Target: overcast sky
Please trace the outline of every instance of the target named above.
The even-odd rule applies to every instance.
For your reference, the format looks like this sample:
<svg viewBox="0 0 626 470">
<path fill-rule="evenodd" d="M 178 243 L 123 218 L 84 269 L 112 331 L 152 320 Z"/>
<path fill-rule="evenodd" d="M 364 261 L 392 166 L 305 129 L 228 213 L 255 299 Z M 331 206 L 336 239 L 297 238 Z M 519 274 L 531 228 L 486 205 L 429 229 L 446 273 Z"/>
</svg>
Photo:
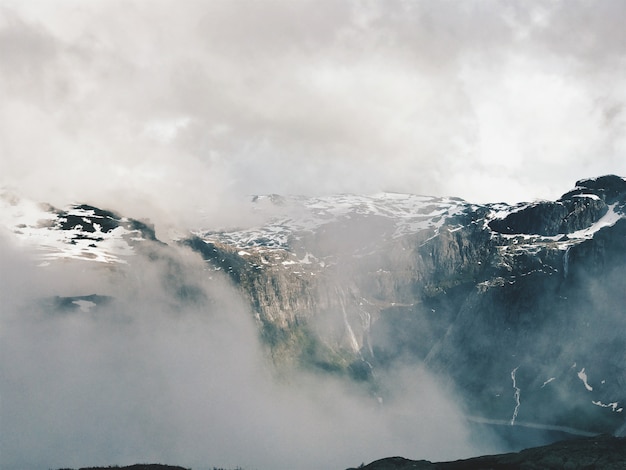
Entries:
<svg viewBox="0 0 626 470">
<path fill-rule="evenodd" d="M 458 196 L 473 202 L 519 201 L 559 197 L 580 178 L 609 173 L 626 175 L 626 1 L 480 1 L 218 0 L 192 1 L 0 0 L 0 182 L 31 198 L 62 204 L 73 201 L 89 202 L 144 216 L 174 215 L 188 225 L 199 207 L 216 216 L 238 196 L 258 193 L 307 194 L 390 191 Z"/>
</svg>

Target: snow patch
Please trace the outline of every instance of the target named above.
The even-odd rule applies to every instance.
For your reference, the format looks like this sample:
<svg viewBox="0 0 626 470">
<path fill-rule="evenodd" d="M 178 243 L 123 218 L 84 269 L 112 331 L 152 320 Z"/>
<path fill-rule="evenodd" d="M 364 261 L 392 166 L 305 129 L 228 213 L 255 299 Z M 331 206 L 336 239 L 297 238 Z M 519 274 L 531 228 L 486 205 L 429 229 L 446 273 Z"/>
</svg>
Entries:
<svg viewBox="0 0 626 470">
<path fill-rule="evenodd" d="M 312 264 L 315 259 L 315 257 L 311 254 L 307 252 L 303 259 L 299 260 L 299 263 L 302 264 Z"/>
<path fill-rule="evenodd" d="M 579 194 L 573 195 L 573 197 L 584 198 L 589 198 L 598 201 L 602 199 L 597 195 L 595 194 L 588 194 L 584 193 L 586 194 Z"/>
<path fill-rule="evenodd" d="M 596 232 L 603 228 L 612 226 L 623 216 L 615 210 L 617 204 L 613 204 L 608 207 L 607 213 L 590 227 L 568 234 L 568 238 L 581 239 L 589 239 L 593 237 Z"/>
<path fill-rule="evenodd" d="M 3 193 L 0 196 L 0 226 L 12 233 L 18 244 L 36 250 L 39 267 L 45 268 L 52 260 L 67 259 L 85 260 L 106 263 L 126 264 L 125 258 L 134 254 L 134 250 L 130 243 L 131 239 L 142 240 L 139 231 L 125 229 L 122 225 L 105 231 L 102 224 L 97 222 L 103 216 L 96 214 L 94 209 L 78 206 L 72 206 L 60 211 L 48 205 L 40 204 Z M 82 222 L 67 230 L 61 229 L 59 224 L 66 223 L 70 216 Z M 127 219 L 116 219 L 116 223 L 126 223 Z"/>
<path fill-rule="evenodd" d="M 436 235 L 439 229 L 445 225 L 450 218 L 460 214 L 469 209 L 469 204 L 459 198 L 444 198 L 394 193 L 379 193 L 371 196 L 353 195 L 347 194 L 312 198 L 300 197 L 292 197 L 276 198 L 259 196 L 254 199 L 255 204 L 271 205 L 273 217 L 265 225 L 233 230 L 202 230 L 192 232 L 206 241 L 225 243 L 243 250 L 252 248 L 263 249 L 278 249 L 291 250 L 292 244 L 305 235 L 319 230 L 329 224 L 357 218 L 371 218 L 388 219 L 391 229 L 385 233 L 385 239 L 393 239 L 430 229 Z M 449 227 L 450 232 L 459 230 L 463 227 L 456 225 Z M 258 206 L 261 211 L 265 207 Z"/>
<path fill-rule="evenodd" d="M 618 402 L 614 402 L 606 404 L 605 404 L 600 401 L 592 401 L 592 405 L 593 404 L 600 407 L 607 408 L 611 408 L 612 411 L 615 412 L 621 413 L 623 411 L 623 407 L 618 408 L 619 404 Z"/>
<path fill-rule="evenodd" d="M 588 378 L 584 367 L 577 374 L 578 378 L 582 381 L 585 387 L 588 391 L 593 391 L 593 387 L 590 386 L 588 382 Z"/>
<path fill-rule="evenodd" d="M 82 312 L 89 312 L 92 308 L 96 306 L 96 303 L 92 302 L 93 301 L 81 300 L 74 300 L 72 303 L 78 306 Z"/>
</svg>

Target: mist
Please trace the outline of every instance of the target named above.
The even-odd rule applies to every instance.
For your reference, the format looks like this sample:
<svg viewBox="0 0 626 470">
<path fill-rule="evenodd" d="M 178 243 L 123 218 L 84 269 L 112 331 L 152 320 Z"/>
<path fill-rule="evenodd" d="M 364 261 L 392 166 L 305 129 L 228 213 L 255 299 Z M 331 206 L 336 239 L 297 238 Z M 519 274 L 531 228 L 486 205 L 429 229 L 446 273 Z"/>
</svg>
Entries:
<svg viewBox="0 0 626 470">
<path fill-rule="evenodd" d="M 9 470 L 160 462 L 201 469 L 216 466 L 252 469 L 341 469 L 389 455 L 440 460 L 472 455 L 493 448 L 472 440 L 452 391 L 419 366 L 389 371 L 385 381 L 394 392 L 382 403 L 361 387 L 349 381 L 304 371 L 278 375 L 260 342 L 253 316 L 226 280 L 209 271 L 195 255 L 153 245 L 145 256 L 134 256 L 132 264 L 113 269 L 75 261 L 64 262 L 61 270 L 34 267 L 32 258 L 3 241 L 0 334 L 0 399 L 2 468 Z M 96 294 L 115 296 L 111 302 L 85 309 L 54 308 L 48 299 L 54 292 L 69 296 Z"/>
</svg>

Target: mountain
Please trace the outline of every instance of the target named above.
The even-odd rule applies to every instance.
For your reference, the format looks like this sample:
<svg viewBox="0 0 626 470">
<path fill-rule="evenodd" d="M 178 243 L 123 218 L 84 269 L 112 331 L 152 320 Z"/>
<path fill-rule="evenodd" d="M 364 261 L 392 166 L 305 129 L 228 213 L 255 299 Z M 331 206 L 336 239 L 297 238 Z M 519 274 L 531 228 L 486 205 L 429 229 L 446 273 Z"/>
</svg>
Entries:
<svg viewBox="0 0 626 470">
<path fill-rule="evenodd" d="M 587 436 L 599 433 L 622 434 L 625 428 L 623 411 L 626 400 L 626 311 L 626 179 L 609 175 L 581 180 L 558 200 L 508 204 L 473 204 L 460 199 L 389 193 L 319 197 L 255 196 L 249 204 L 263 222 L 252 227 L 218 229 L 211 227 L 188 232 L 169 244 L 159 241 L 151 223 L 124 217 L 113 211 L 82 204 L 60 209 L 30 202 L 5 191 L 0 199 L 0 220 L 7 236 L 32 252 L 42 270 L 74 262 L 104 269 L 128 283 L 127 266 L 160 259 L 166 270 L 163 286 L 178 303 L 194 303 L 204 296 L 193 276 L 228 280 L 255 318 L 259 334 L 274 365 L 285 374 L 302 368 L 354 381 L 383 403 L 393 395 L 393 384 L 385 382 L 386 372 L 406 365 L 423 366 L 454 391 L 468 420 L 478 426 L 500 427 L 514 447 L 520 448 L 528 441 L 509 433 L 509 428 Z M 58 311 L 90 312 L 117 299 L 115 289 L 102 287 L 98 292 L 67 289 L 40 300 Z M 191 253 L 204 259 L 203 274 L 180 276 Z"/>
<path fill-rule="evenodd" d="M 611 175 L 579 181 L 557 201 L 540 201 L 510 205 L 501 203 L 478 205 L 456 199 L 385 193 L 367 197 L 346 195 L 321 198 L 258 197 L 254 201 L 263 211 L 269 206 L 278 212 L 266 225 L 242 230 L 200 231 L 180 242 L 201 253 L 215 270 L 225 272 L 248 298 L 277 362 L 292 362 L 341 374 L 373 384 L 381 394 L 385 385 L 376 383 L 377 372 L 400 361 L 419 362 L 452 382 L 464 395 L 467 414 L 481 422 L 535 425 L 588 433 L 617 431 L 624 421 L 622 413 L 626 395 L 626 344 L 621 333 L 626 325 L 624 306 L 626 256 L 626 180 Z"/>
<path fill-rule="evenodd" d="M 536 448 L 527 449 L 520 452 L 501 455 L 486 456 L 450 462 L 433 463 L 426 461 L 417 461 L 396 457 L 382 459 L 360 467 L 365 470 L 508 470 L 522 469 L 531 470 L 560 470 L 565 468 L 574 470 L 591 469 L 616 470 L 623 469 L 626 462 L 626 439 L 603 435 L 598 437 L 570 440 Z"/>
<path fill-rule="evenodd" d="M 143 240 L 156 240 L 154 228 L 146 223 L 120 216 L 112 212 L 84 204 L 74 205 L 64 209 L 58 209 L 47 204 L 22 199 L 13 193 L 6 192 L 1 194 L 2 209 L 0 219 L 4 227 L 12 232 L 18 242 L 31 246 L 37 251 L 43 265 L 55 259 L 78 259 L 106 263 L 125 263 L 124 257 L 132 254 L 134 245 Z"/>
<path fill-rule="evenodd" d="M 183 467 L 175 466 L 160 464 L 136 464 L 127 466 L 119 467 L 85 467 L 78 470 L 108 470 L 112 469 L 121 470 L 190 470 Z M 72 470 L 70 469 L 60 469 L 63 470 Z"/>
<path fill-rule="evenodd" d="M 513 470 L 517 469 L 534 470 L 560 470 L 566 468 L 573 470 L 594 468 L 606 470 L 623 469 L 626 461 L 626 438 L 617 438 L 605 435 L 588 438 L 581 438 L 524 450 L 522 452 L 485 456 L 449 462 L 432 463 L 424 460 L 417 461 L 398 457 L 391 457 L 378 460 L 371 463 L 347 470 L 421 470 L 495 470 L 500 469 Z M 156 464 L 137 464 L 123 467 L 87 467 L 78 470 L 105 470 L 113 468 L 121 470 L 187 470 L 182 467 Z"/>
</svg>

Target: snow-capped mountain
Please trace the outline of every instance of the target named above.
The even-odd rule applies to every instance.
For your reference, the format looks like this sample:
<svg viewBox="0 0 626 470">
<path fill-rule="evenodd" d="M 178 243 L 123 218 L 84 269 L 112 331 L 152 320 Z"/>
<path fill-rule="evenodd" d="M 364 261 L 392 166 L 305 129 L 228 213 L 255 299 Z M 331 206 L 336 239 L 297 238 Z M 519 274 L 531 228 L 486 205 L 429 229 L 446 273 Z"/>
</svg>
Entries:
<svg viewBox="0 0 626 470">
<path fill-rule="evenodd" d="M 466 415 L 478 423 L 516 425 L 578 433 L 623 432 L 626 397 L 626 296 L 626 179 L 611 175 L 580 181 L 558 200 L 514 204 L 474 204 L 458 199 L 387 193 L 368 196 L 342 195 L 315 198 L 272 196 L 254 196 L 250 205 L 267 220 L 259 226 L 220 230 L 210 227 L 183 235 L 176 243 L 200 254 L 206 263 L 206 278 L 226 277 L 234 285 L 256 319 L 260 335 L 278 368 L 302 367 L 344 376 L 360 383 L 383 400 L 388 392 L 380 374 L 400 364 L 421 364 L 439 376 L 461 394 Z M 4 231 L 24 246 L 32 247 L 42 265 L 68 259 L 111 264 L 134 263 L 142 245 L 156 242 L 154 231 L 148 224 L 83 204 L 61 209 L 38 205 L 4 194 L 0 211 Z M 78 292 L 67 302 L 75 303 L 93 292 Z M 185 286 L 176 292 L 193 292 Z"/>
<path fill-rule="evenodd" d="M 202 230 L 183 242 L 201 253 L 214 269 L 226 272 L 248 298 L 277 361 L 294 361 L 333 371 L 343 371 L 358 380 L 376 382 L 377 371 L 401 361 L 418 361 L 452 380 L 467 396 L 468 413 L 483 421 L 537 425 L 583 431 L 614 430 L 621 425 L 626 393 L 625 342 L 617 332 L 626 326 L 623 295 L 626 264 L 626 180 L 615 175 L 578 181 L 575 188 L 558 200 L 515 204 L 472 204 L 459 199 L 384 193 L 368 197 L 347 195 L 311 199 L 274 196 L 254 199 L 262 211 L 270 205 L 275 212 L 270 222 L 258 227 L 228 231 Z"/>
<path fill-rule="evenodd" d="M 386 241 L 426 230 L 438 230 L 446 221 L 468 209 L 469 205 L 459 198 L 441 198 L 395 193 L 382 193 L 371 196 L 351 195 L 339 195 L 315 198 L 271 196 L 255 196 L 252 200 L 256 210 L 274 215 L 269 222 L 261 226 L 232 231 L 201 231 L 196 234 L 206 240 L 212 240 L 241 248 L 275 248 L 296 251 L 305 247 L 305 243 L 297 243 L 309 234 L 325 230 L 333 224 L 344 222 L 345 227 L 351 220 L 367 219 L 380 221 L 380 240 L 372 239 L 377 242 Z"/>
<path fill-rule="evenodd" d="M 61 210 L 44 203 L 38 203 L 24 199 L 10 192 L 1 192 L 0 197 L 0 225 L 13 235 L 19 245 L 31 247 L 36 251 L 38 257 L 44 265 L 54 259 L 69 259 L 91 261 L 102 263 L 126 263 L 126 258 L 133 255 L 133 246 L 144 240 L 155 240 L 154 229 L 146 223 L 120 216 L 112 212 L 84 204 L 74 205 Z"/>
</svg>

